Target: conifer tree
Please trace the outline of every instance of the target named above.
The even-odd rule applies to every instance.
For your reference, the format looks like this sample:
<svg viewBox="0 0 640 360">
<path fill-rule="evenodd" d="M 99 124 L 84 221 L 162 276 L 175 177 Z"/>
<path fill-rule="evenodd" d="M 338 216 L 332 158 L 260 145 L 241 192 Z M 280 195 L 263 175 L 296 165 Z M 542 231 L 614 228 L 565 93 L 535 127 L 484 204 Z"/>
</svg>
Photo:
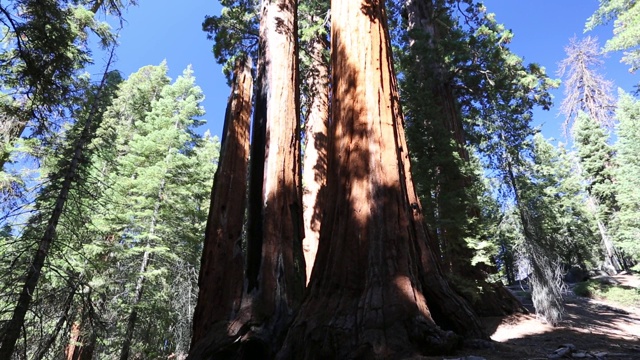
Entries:
<svg viewBox="0 0 640 360">
<path fill-rule="evenodd" d="M 7 28 L 2 40 L 4 49 L 0 52 L 0 77 L 3 92 L 0 99 L 0 171 L 9 158 L 12 147 L 29 126 L 31 131 L 29 137 L 38 137 L 46 139 L 60 124 L 56 115 L 66 107 L 71 106 L 74 98 L 82 91 L 82 80 L 78 78 L 83 68 L 91 62 L 89 42 L 89 33 L 95 34 L 105 49 L 114 44 L 114 37 L 108 26 L 95 18 L 95 14 L 81 4 L 51 0 L 22 0 L 0 5 L 0 19 Z"/>
<path fill-rule="evenodd" d="M 585 30 L 592 30 L 597 26 L 606 24 L 614 20 L 614 36 L 605 43 L 604 51 L 609 52 L 625 50 L 622 62 L 627 63 L 630 67 L 630 71 L 634 72 L 640 68 L 640 39 L 637 35 L 640 30 L 640 7 L 636 1 L 630 0 L 600 0 L 600 4 L 598 8 L 588 20 L 585 26 Z"/>
<path fill-rule="evenodd" d="M 640 237 L 640 190 L 640 143 L 640 102 L 630 95 L 620 91 L 616 116 L 619 122 L 617 129 L 617 142 L 615 146 L 616 154 L 616 167 L 614 171 L 616 201 L 620 208 L 616 215 L 616 232 L 615 236 L 617 243 L 626 254 L 631 255 L 637 262 L 640 257 L 640 245 L 638 241 Z"/>
<path fill-rule="evenodd" d="M 561 105 L 561 113 L 566 117 L 562 125 L 565 136 L 573 132 L 575 122 L 581 112 L 585 113 L 597 124 L 605 128 L 613 128 L 613 113 L 615 101 L 611 93 L 612 84 L 596 71 L 603 64 L 597 39 L 589 37 L 579 41 L 574 37 L 565 49 L 567 56 L 560 64 L 558 74 L 565 77 L 564 82 L 564 91 L 565 97 Z"/>
<path fill-rule="evenodd" d="M 111 62 L 110 60 L 101 81 L 98 86 L 87 86 L 85 96 L 88 101 L 74 109 L 70 109 L 76 118 L 76 123 L 71 127 L 66 135 L 66 143 L 60 147 L 56 163 L 55 170 L 48 174 L 48 184 L 43 189 L 36 200 L 36 207 L 37 211 L 30 219 L 23 232 L 24 241 L 36 241 L 37 247 L 25 275 L 24 282 L 10 320 L 3 329 L 2 340 L 0 347 L 0 358 L 9 359 L 13 353 L 36 289 L 43 274 L 43 269 L 47 261 L 53 244 L 56 240 L 59 222 L 65 211 L 70 192 L 87 180 L 87 171 L 91 164 L 91 158 L 88 146 L 94 137 L 105 110 L 111 100 L 110 92 L 119 80 L 119 75 L 108 71 Z"/>
<path fill-rule="evenodd" d="M 578 113 L 575 134 L 575 144 L 578 150 L 578 155 L 586 183 L 586 189 L 596 216 L 598 228 L 601 236 L 605 252 L 605 261 L 613 272 L 623 269 L 612 239 L 612 221 L 618 207 L 613 181 L 614 169 L 613 150 L 608 143 L 608 134 L 589 116 L 585 113 Z"/>
</svg>

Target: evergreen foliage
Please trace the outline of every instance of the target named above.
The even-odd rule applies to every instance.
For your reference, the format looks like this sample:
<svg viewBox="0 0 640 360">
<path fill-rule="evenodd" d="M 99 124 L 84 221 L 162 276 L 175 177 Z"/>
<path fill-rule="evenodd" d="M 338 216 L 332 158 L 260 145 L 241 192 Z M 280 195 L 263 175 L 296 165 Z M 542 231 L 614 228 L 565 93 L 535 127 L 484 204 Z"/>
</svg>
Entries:
<svg viewBox="0 0 640 360">
<path fill-rule="evenodd" d="M 578 150 L 578 155 L 582 169 L 586 182 L 586 191 L 596 200 L 598 219 L 608 226 L 611 222 L 613 216 L 618 207 L 615 194 L 614 185 L 614 166 L 613 157 L 614 155 L 612 147 L 608 144 L 609 136 L 591 117 L 584 113 L 578 114 L 575 132 L 575 144 Z"/>
<path fill-rule="evenodd" d="M 640 259 L 640 190 L 640 143 L 640 102 L 630 95 L 620 91 L 616 115 L 619 122 L 617 129 L 617 142 L 615 146 L 616 156 L 616 167 L 614 171 L 615 182 L 614 187 L 619 210 L 616 214 L 616 241 L 622 250 L 636 259 Z"/>
<path fill-rule="evenodd" d="M 597 26 L 609 23 L 612 20 L 614 20 L 614 34 L 612 38 L 605 43 L 604 51 L 608 52 L 626 50 L 622 58 L 622 62 L 627 63 L 630 67 L 630 71 L 634 72 L 640 68 L 640 7 L 636 1 L 632 0 L 600 0 L 599 8 L 595 12 L 586 22 L 585 30 L 591 30 Z"/>
</svg>

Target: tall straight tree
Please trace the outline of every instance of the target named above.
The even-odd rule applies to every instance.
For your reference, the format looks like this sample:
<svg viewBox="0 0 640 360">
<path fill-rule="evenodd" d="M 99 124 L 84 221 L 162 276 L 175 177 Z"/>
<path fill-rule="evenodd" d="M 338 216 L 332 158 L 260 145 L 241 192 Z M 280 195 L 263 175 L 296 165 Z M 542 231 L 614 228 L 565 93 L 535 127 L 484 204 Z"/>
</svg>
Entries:
<svg viewBox="0 0 640 360">
<path fill-rule="evenodd" d="M 614 186 L 613 149 L 608 143 L 609 134 L 596 122 L 598 121 L 582 111 L 577 116 L 574 135 L 579 158 L 582 169 L 583 176 L 586 181 L 586 189 L 589 195 L 589 199 L 596 216 L 596 220 L 605 252 L 605 262 L 611 271 L 616 272 L 622 270 L 622 261 L 620 260 L 611 237 L 612 233 L 612 223 L 614 215 L 618 208 Z"/>
<path fill-rule="evenodd" d="M 211 201 L 200 268 L 198 300 L 194 314 L 193 336 L 191 342 L 192 346 L 202 339 L 215 322 L 229 320 L 239 308 L 242 295 L 242 283 L 244 261 L 242 245 L 246 192 L 246 180 L 249 157 L 249 137 L 253 80 L 251 73 L 251 59 L 238 58 L 234 72 L 232 91 L 228 103 L 225 117 L 219 164 L 214 179 L 214 184 L 211 195 Z"/>
<path fill-rule="evenodd" d="M 317 252 L 322 215 L 322 195 L 326 180 L 329 115 L 329 75 L 328 42 L 326 27 L 324 23 L 329 6 L 328 1 L 318 0 L 301 2 L 302 23 L 301 40 L 306 52 L 300 52 L 308 56 L 301 57 L 301 72 L 306 81 L 301 84 L 303 91 L 304 132 L 305 140 L 302 179 L 303 188 L 304 222 L 304 235 L 303 246 L 306 269 L 306 278 L 308 283 L 313 267 Z"/>
<path fill-rule="evenodd" d="M 616 114 L 619 121 L 618 128 L 618 140 L 615 146 L 617 153 L 616 161 L 617 165 L 615 172 L 616 181 L 615 185 L 616 195 L 620 208 L 616 218 L 616 239 L 620 247 L 636 261 L 640 260 L 640 222 L 640 173 L 640 121 L 640 101 L 625 93 L 620 91 L 619 100 Z"/>
<path fill-rule="evenodd" d="M 431 177 L 432 181 L 423 182 L 427 189 L 423 189 L 431 198 L 434 229 L 434 250 L 442 250 L 441 258 L 444 267 L 456 274 L 468 273 L 471 253 L 465 242 L 465 228 L 474 211 L 468 207 L 468 188 L 471 182 L 464 174 L 464 166 L 470 160 L 465 145 L 465 138 L 460 107 L 455 97 L 453 86 L 453 78 L 446 70 L 446 64 L 438 50 L 447 31 L 453 31 L 452 20 L 445 4 L 441 1 L 426 1 L 408 0 L 406 2 L 410 57 L 408 58 L 411 68 L 406 71 L 405 87 L 409 87 L 405 93 L 407 108 L 411 121 L 408 125 L 413 142 L 422 147 L 434 161 L 429 161 L 422 155 L 416 163 L 416 168 L 424 176 Z M 427 136 L 428 145 L 421 142 Z"/>
<path fill-rule="evenodd" d="M 429 200 L 425 202 L 425 217 L 432 230 L 434 243 L 432 247 L 439 254 L 438 258 L 448 273 L 453 285 L 472 302 L 474 307 L 481 315 L 496 316 L 526 310 L 501 284 L 491 284 L 486 281 L 487 262 L 479 262 L 473 267 L 474 250 L 470 246 L 485 240 L 480 233 L 481 214 L 474 185 L 476 175 L 472 171 L 465 130 L 465 121 L 460 100 L 464 91 L 459 83 L 472 83 L 473 73 L 480 73 L 472 64 L 465 64 L 468 54 L 478 53 L 478 42 L 471 42 L 472 37 L 471 31 L 458 25 L 454 9 L 467 6 L 468 23 L 473 27 L 492 26 L 492 22 L 483 17 L 471 6 L 470 1 L 454 1 L 432 0 L 427 1 L 407 0 L 405 4 L 407 16 L 407 46 L 409 51 L 399 57 L 403 71 L 402 90 L 403 105 L 407 115 L 407 138 L 413 154 L 413 163 L 419 195 Z M 509 53 L 487 38 L 481 45 L 496 48 L 499 54 Z M 461 78 L 454 66 L 468 67 L 467 78 Z M 491 61 L 477 61 L 485 68 L 491 68 Z M 466 59 L 455 62 L 451 58 Z M 497 90 L 505 93 L 505 88 Z"/>
<path fill-rule="evenodd" d="M 248 193 L 247 252 L 244 293 L 240 310 L 229 326 L 213 327 L 204 338 L 191 347 L 190 359 L 208 358 L 234 345 L 237 356 L 251 358 L 271 358 L 277 351 L 301 301 L 305 282 L 302 248 L 303 229 L 300 170 L 300 124 L 297 22 L 297 1 L 293 0 L 262 0 L 254 116 L 252 131 L 249 189 Z"/>
<path fill-rule="evenodd" d="M 439 329 L 433 317 L 468 337 L 484 337 L 483 331 L 470 307 L 452 292 L 444 280 L 427 244 L 427 235 L 422 224 L 420 203 L 414 191 L 391 57 L 387 20 L 383 3 L 379 1 L 332 0 L 331 50 L 332 86 L 332 113 L 327 180 L 326 212 L 322 223 L 318 255 L 305 300 L 278 356 L 283 359 L 356 358 L 390 358 L 448 351 L 456 342 L 455 334 Z"/>
<path fill-rule="evenodd" d="M 24 324 L 26 314 L 29 309 L 37 286 L 42 275 L 42 271 L 57 233 L 59 222 L 65 208 L 71 189 L 80 182 L 86 180 L 87 170 L 90 166 L 88 146 L 94 137 L 105 110 L 111 100 L 109 89 L 114 89 L 114 82 L 120 81 L 120 77 L 108 71 L 111 64 L 111 57 L 108 62 L 100 84 L 96 87 L 90 87 L 85 90 L 89 102 L 73 110 L 77 121 L 69 132 L 69 142 L 63 149 L 64 153 L 58 160 L 57 171 L 49 174 L 49 185 L 40 193 L 39 204 L 41 212 L 33 216 L 24 232 L 25 240 L 30 240 L 29 236 L 38 238 L 38 246 L 27 271 L 22 288 L 10 321 L 4 326 L 1 339 L 0 352 L 0 359 L 10 359 L 13 353 Z"/>
</svg>

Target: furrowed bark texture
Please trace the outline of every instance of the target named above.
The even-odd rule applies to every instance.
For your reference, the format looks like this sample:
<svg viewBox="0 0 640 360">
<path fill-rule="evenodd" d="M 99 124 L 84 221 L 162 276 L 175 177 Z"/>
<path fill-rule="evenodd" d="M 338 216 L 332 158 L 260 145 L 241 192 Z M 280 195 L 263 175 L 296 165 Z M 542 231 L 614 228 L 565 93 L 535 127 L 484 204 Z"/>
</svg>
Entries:
<svg viewBox="0 0 640 360">
<path fill-rule="evenodd" d="M 309 281 L 317 252 L 322 214 L 322 194 L 326 181 L 329 114 L 329 65 L 325 59 L 324 53 L 328 42 L 325 35 L 317 35 L 311 42 L 310 54 L 312 61 L 312 69 L 307 83 L 312 97 L 305 127 L 306 133 L 306 144 L 304 154 L 302 180 L 304 188 L 303 196 L 305 236 L 303 242 L 303 246 L 306 268 L 306 281 Z M 311 19 L 310 23 L 315 23 L 316 19 Z"/>
<path fill-rule="evenodd" d="M 420 354 L 448 352 L 459 340 L 453 333 L 441 330 L 433 320 L 429 296 L 442 303 L 435 304 L 439 314 L 465 336 L 485 337 L 472 309 L 449 289 L 426 246 L 427 236 L 421 221 L 420 204 L 413 187 L 398 98 L 397 86 L 391 61 L 390 46 L 383 4 L 377 1 L 332 0 L 332 117 L 327 180 L 326 214 L 323 219 L 318 255 L 307 296 L 277 358 L 284 359 L 369 358 L 395 358 Z"/>
<path fill-rule="evenodd" d="M 252 307 L 251 312 L 255 335 L 265 346 L 263 354 L 269 356 L 276 351 L 301 301 L 304 284 L 304 259 L 302 254 L 303 224 L 301 197 L 301 169 L 299 127 L 299 90 L 297 46 L 297 0 L 263 0 L 258 73 L 258 89 L 254 119 L 255 131 L 264 131 L 263 142 L 253 142 L 252 147 L 263 149 L 264 157 L 251 159 L 258 166 L 262 165 L 261 178 L 251 173 L 250 186 L 260 189 L 260 195 L 249 199 L 247 298 Z"/>
<path fill-rule="evenodd" d="M 236 317 L 227 324 L 217 324 L 197 346 L 191 349 L 189 359 L 233 358 L 256 359 L 271 359 L 278 349 L 301 302 L 305 279 L 304 257 L 302 253 L 303 223 L 301 199 L 301 169 L 299 127 L 299 117 L 296 0 L 262 0 L 259 53 L 251 151 L 247 232 L 247 266 L 245 274 L 245 287 L 241 306 Z"/>
<path fill-rule="evenodd" d="M 236 62 L 232 91 L 227 106 L 219 161 L 213 184 L 209 214 L 198 282 L 199 292 L 193 320 L 192 347 L 205 336 L 215 322 L 230 320 L 238 310 L 242 299 L 243 271 L 244 261 L 241 247 L 246 194 L 247 175 L 249 156 L 249 140 L 252 92 L 253 85 L 250 58 Z"/>
</svg>

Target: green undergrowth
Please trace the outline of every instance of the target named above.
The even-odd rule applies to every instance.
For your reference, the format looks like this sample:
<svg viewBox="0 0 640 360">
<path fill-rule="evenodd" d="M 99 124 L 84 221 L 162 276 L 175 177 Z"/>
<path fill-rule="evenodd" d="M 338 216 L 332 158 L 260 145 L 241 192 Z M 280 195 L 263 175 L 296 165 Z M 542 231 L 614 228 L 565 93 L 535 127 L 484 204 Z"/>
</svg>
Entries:
<svg viewBox="0 0 640 360">
<path fill-rule="evenodd" d="M 576 284 L 574 291 L 577 296 L 588 297 L 594 299 L 607 301 L 624 306 L 640 307 L 640 288 L 635 288 L 627 286 L 606 284 L 595 280 L 590 280 Z"/>
</svg>

